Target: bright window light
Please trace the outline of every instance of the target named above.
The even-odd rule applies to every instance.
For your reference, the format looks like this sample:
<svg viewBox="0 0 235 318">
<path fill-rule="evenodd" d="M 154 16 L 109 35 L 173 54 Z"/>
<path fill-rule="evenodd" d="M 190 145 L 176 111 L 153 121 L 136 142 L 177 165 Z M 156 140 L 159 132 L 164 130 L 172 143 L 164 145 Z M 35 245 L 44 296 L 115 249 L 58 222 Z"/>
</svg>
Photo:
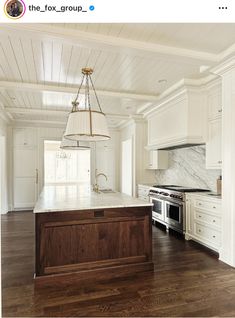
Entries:
<svg viewBox="0 0 235 318">
<path fill-rule="evenodd" d="M 70 184 L 81 183 L 90 184 L 90 149 L 84 150 L 64 150 L 60 149 L 60 141 L 50 141 L 46 140 L 44 143 L 44 184 Z"/>
</svg>

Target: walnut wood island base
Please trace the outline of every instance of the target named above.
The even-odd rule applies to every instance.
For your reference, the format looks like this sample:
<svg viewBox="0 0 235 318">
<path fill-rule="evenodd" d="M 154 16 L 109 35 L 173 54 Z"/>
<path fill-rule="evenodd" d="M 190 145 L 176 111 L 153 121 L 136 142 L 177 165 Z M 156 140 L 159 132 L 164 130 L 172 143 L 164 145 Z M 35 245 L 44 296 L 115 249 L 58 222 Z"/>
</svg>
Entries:
<svg viewBox="0 0 235 318">
<path fill-rule="evenodd" d="M 47 188 L 41 196 L 35 208 L 36 244 L 36 273 L 35 277 L 37 282 L 44 282 L 53 279 L 57 281 L 61 277 L 72 275 L 76 275 L 76 279 L 96 279 L 109 278 L 129 275 L 137 272 L 153 270 L 152 255 L 152 246 L 151 205 L 136 199 L 117 193 L 116 195 L 132 202 L 134 206 L 130 206 L 123 200 L 124 207 L 100 207 L 95 205 L 95 208 L 87 209 L 56 211 L 44 211 L 40 213 L 40 207 L 46 192 L 53 192 L 52 188 Z M 100 201 L 100 205 L 104 205 L 104 201 L 113 199 L 116 194 L 96 194 L 88 192 L 92 197 L 97 196 Z M 81 205 L 81 209 L 84 205 L 84 196 L 80 199 Z M 93 200 L 89 196 L 89 203 Z"/>
</svg>

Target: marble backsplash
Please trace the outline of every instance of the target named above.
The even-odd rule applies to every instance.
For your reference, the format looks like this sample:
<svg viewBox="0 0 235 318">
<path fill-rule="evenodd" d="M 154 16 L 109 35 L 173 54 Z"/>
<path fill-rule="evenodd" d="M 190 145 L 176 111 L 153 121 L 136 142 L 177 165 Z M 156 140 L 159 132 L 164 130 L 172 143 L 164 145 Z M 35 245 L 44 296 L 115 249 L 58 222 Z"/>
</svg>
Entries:
<svg viewBox="0 0 235 318">
<path fill-rule="evenodd" d="M 169 151 L 169 168 L 165 170 L 156 170 L 156 184 L 173 184 L 192 187 L 209 189 L 212 191 L 216 191 L 216 181 L 219 175 L 221 175 L 221 170 L 216 170 L 206 169 L 205 158 L 205 146 L 195 146 L 193 147 L 177 149 Z"/>
</svg>

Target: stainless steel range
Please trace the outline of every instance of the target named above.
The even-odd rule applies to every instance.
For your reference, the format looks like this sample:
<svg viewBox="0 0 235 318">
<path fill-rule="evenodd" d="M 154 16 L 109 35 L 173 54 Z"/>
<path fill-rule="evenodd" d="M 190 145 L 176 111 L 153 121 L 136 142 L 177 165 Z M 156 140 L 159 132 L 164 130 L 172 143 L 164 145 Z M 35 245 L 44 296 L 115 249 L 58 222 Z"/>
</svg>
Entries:
<svg viewBox="0 0 235 318">
<path fill-rule="evenodd" d="M 210 191 L 205 189 L 199 189 L 187 187 L 172 185 L 156 185 L 151 188 L 149 194 L 150 200 L 153 204 L 152 212 L 152 216 L 153 220 L 161 223 L 166 225 L 166 229 L 171 228 L 181 233 L 185 233 L 186 219 L 185 192 L 195 192 Z"/>
</svg>

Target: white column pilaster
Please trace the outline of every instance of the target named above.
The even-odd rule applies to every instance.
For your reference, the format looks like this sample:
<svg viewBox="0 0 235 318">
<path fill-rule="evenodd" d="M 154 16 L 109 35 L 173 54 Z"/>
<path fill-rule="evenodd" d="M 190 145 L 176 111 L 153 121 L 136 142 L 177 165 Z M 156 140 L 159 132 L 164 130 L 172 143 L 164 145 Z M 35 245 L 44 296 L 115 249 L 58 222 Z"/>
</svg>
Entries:
<svg viewBox="0 0 235 318">
<path fill-rule="evenodd" d="M 220 254 L 220 259 L 224 262 L 234 267 L 235 267 L 235 56 L 222 63 L 212 71 L 216 74 L 222 76 L 222 244 Z"/>
</svg>

